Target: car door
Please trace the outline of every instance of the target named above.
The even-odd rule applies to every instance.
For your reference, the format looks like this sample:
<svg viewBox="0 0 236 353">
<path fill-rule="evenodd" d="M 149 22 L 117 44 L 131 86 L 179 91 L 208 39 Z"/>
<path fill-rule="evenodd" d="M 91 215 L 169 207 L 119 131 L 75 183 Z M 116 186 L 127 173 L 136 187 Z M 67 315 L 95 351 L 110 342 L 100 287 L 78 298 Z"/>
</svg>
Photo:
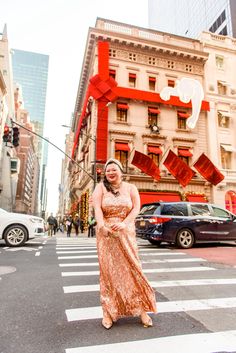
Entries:
<svg viewBox="0 0 236 353">
<path fill-rule="evenodd" d="M 235 240 L 236 238 L 236 216 L 235 216 L 226 210 L 221 208 L 217 206 L 211 205 L 214 218 L 217 220 L 217 239 L 220 240 Z"/>
<path fill-rule="evenodd" d="M 192 214 L 192 216 L 190 222 L 191 223 L 196 237 L 196 241 L 212 241 L 217 240 L 217 220 L 212 216 L 212 212 L 208 204 L 195 203 L 191 203 L 190 206 L 190 214 Z"/>
</svg>

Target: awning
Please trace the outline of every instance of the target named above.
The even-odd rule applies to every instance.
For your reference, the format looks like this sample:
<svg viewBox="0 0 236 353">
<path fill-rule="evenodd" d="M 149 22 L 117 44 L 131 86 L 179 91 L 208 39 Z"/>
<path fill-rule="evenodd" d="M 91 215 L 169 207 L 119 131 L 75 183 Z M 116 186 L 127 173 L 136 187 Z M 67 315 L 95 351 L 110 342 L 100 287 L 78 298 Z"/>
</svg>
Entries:
<svg viewBox="0 0 236 353">
<path fill-rule="evenodd" d="M 207 201 L 205 197 L 203 196 L 205 195 L 199 195 L 195 194 L 197 195 L 188 195 L 186 196 L 186 200 L 190 202 L 197 202 L 206 203 Z"/>
<path fill-rule="evenodd" d="M 118 151 L 130 151 L 130 147 L 129 147 L 128 143 L 115 143 L 115 150 Z"/>
<path fill-rule="evenodd" d="M 160 114 L 160 110 L 156 108 L 148 108 L 148 112 L 152 114 Z"/>
<path fill-rule="evenodd" d="M 230 84 L 225 81 L 218 80 L 219 83 L 225 86 L 230 86 Z"/>
<path fill-rule="evenodd" d="M 181 201 L 181 198 L 179 193 L 171 192 L 139 192 L 141 204 L 142 205 L 146 203 L 150 203 L 154 202 L 163 201 L 172 202 L 177 201 Z"/>
<path fill-rule="evenodd" d="M 109 75 L 116 75 L 116 71 L 112 69 L 109 70 Z"/>
<path fill-rule="evenodd" d="M 160 147 L 156 146 L 148 146 L 148 151 L 149 153 L 158 154 L 162 154 L 162 149 L 161 151 Z"/>
<path fill-rule="evenodd" d="M 117 108 L 120 109 L 124 110 L 128 110 L 129 108 L 128 104 L 122 103 L 117 103 Z"/>
<path fill-rule="evenodd" d="M 134 73 L 129 73 L 129 78 L 133 78 L 136 79 L 136 74 Z"/>
<path fill-rule="evenodd" d="M 156 82 L 156 77 L 149 77 L 149 81 L 154 82 Z"/>
<path fill-rule="evenodd" d="M 178 155 L 181 156 L 187 157 L 191 157 L 194 155 L 188 150 L 190 149 L 178 149 Z"/>
<path fill-rule="evenodd" d="M 234 146 L 229 145 L 221 144 L 221 146 L 225 151 L 230 152 L 236 152 L 236 148 L 232 147 Z"/>
<path fill-rule="evenodd" d="M 218 113 L 219 113 L 225 117 L 227 117 L 231 118 L 232 116 L 232 114 L 228 112 L 222 111 L 219 110 Z"/>
<path fill-rule="evenodd" d="M 188 118 L 190 115 L 191 114 L 178 112 L 178 117 L 183 118 Z"/>
</svg>

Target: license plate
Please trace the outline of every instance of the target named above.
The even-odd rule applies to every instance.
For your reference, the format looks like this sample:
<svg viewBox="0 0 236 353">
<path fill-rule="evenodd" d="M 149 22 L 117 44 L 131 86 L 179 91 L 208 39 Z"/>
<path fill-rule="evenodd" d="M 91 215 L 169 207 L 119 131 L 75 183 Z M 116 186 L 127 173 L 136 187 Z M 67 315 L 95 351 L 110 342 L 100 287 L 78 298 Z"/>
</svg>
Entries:
<svg viewBox="0 0 236 353">
<path fill-rule="evenodd" d="M 145 221 L 140 221 L 140 226 L 143 227 L 145 226 Z"/>
</svg>

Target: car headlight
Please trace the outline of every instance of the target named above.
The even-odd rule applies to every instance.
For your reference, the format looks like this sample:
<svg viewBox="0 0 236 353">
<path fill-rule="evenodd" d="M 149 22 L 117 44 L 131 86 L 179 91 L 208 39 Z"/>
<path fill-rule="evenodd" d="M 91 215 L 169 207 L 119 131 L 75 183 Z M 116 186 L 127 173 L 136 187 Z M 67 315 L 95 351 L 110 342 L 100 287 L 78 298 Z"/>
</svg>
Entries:
<svg viewBox="0 0 236 353">
<path fill-rule="evenodd" d="M 42 223 L 42 220 L 39 218 L 35 217 L 31 217 L 30 220 L 32 223 Z"/>
</svg>

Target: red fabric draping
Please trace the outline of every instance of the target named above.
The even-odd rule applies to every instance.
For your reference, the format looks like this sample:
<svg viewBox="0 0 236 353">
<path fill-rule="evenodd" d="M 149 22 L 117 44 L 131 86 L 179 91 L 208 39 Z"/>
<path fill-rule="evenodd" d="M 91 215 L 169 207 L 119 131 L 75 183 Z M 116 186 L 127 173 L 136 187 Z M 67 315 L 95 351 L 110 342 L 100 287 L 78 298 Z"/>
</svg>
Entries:
<svg viewBox="0 0 236 353">
<path fill-rule="evenodd" d="M 173 192 L 169 193 L 165 192 L 139 192 L 141 204 L 142 206 L 144 203 L 148 203 L 162 201 L 172 202 L 177 201 L 181 201 L 180 195 L 177 193 Z"/>
<path fill-rule="evenodd" d="M 224 176 L 218 169 L 203 152 L 202 154 L 198 159 L 193 165 L 196 170 L 208 181 L 214 185 L 216 185 L 221 182 L 224 178 Z"/>
<path fill-rule="evenodd" d="M 196 202 L 205 203 L 207 202 L 204 196 L 200 195 L 187 195 L 186 198 L 187 201 L 192 202 Z"/>
<path fill-rule="evenodd" d="M 154 179 L 159 180 L 160 178 L 160 171 L 158 167 L 151 158 L 146 155 L 141 153 L 137 151 L 136 150 L 133 159 L 131 163 L 137 167 L 142 171 L 148 175 L 152 176 Z"/>
<path fill-rule="evenodd" d="M 163 163 L 169 171 L 179 182 L 184 188 L 190 181 L 195 174 L 195 172 L 184 162 L 173 152 L 170 150 L 167 157 Z"/>
</svg>

